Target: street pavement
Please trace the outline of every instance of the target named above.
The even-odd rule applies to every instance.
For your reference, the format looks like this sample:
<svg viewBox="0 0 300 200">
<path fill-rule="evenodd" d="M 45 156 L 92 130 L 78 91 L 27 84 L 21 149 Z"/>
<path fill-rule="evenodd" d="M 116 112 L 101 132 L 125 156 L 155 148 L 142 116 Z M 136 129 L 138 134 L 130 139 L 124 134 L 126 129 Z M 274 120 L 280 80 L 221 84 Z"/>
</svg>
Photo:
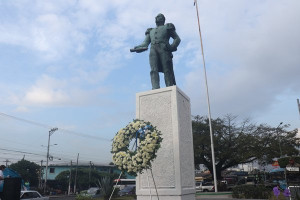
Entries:
<svg viewBox="0 0 300 200">
<path fill-rule="evenodd" d="M 52 200 L 75 200 L 75 196 L 50 196 L 49 199 Z"/>
<path fill-rule="evenodd" d="M 204 200 L 208 199 L 211 200 L 216 199 L 214 200 L 219 200 L 223 199 L 228 200 L 234 199 L 232 197 L 232 193 L 230 192 L 220 192 L 216 193 L 212 192 L 208 193 L 199 192 L 197 193 L 196 194 L 196 198 L 197 200 L 199 199 Z"/>
</svg>

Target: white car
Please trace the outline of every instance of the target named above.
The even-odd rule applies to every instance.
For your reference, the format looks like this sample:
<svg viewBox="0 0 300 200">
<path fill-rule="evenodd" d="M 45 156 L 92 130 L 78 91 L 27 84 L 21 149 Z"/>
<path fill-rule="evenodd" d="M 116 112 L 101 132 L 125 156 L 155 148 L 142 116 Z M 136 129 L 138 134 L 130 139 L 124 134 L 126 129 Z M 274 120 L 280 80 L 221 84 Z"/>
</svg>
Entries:
<svg viewBox="0 0 300 200">
<path fill-rule="evenodd" d="M 203 192 L 213 192 L 214 190 L 214 184 L 211 182 L 196 182 L 196 191 Z"/>
<path fill-rule="evenodd" d="M 49 197 L 43 197 L 40 193 L 36 191 L 29 190 L 27 191 L 21 191 L 21 194 L 20 199 L 29 200 L 49 200 Z"/>
</svg>

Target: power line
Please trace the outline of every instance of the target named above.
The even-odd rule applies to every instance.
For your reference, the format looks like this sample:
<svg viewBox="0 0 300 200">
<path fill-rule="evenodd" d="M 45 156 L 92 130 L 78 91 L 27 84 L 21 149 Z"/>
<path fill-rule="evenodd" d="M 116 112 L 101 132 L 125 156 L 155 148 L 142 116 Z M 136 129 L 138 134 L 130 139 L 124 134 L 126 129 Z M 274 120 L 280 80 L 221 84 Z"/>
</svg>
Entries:
<svg viewBox="0 0 300 200">
<path fill-rule="evenodd" d="M 19 121 L 30 124 L 45 128 L 50 129 L 54 127 L 55 126 L 51 126 L 37 122 L 30 120 L 25 119 L 10 115 L 0 112 L 0 115 L 4 117 Z M 104 138 L 96 136 L 85 134 L 73 131 L 68 130 L 63 128 L 58 128 L 60 132 L 61 131 L 69 134 L 76 135 L 81 137 L 85 137 L 87 138 L 100 140 L 104 141 L 108 141 L 111 142 L 111 139 Z"/>
<path fill-rule="evenodd" d="M 0 148 L 0 150 L 11 151 L 12 152 L 23 153 L 33 155 L 43 156 L 45 155 L 34 153 L 28 152 L 16 150 L 12 150 L 3 148 Z"/>
<path fill-rule="evenodd" d="M 45 156 L 43 151 L 39 150 L 39 152 L 34 152 L 26 150 L 20 149 L 15 149 L 4 147 L 2 147 L 2 150 L 0 147 L 0 152 L 2 151 L 1 155 L 7 155 L 16 156 L 21 154 L 21 155 L 30 153 L 29 155 L 33 156 L 44 157 Z M 51 151 L 51 155 L 55 158 L 59 158 L 62 160 L 66 160 L 75 159 L 75 154 L 71 152 L 70 152 L 66 154 L 64 150 L 62 154 L 61 151 L 57 150 L 53 150 L 55 151 Z M 81 160 L 88 162 L 88 161 L 92 160 L 96 160 L 100 157 L 96 156 L 92 156 L 88 154 L 82 154 L 83 156 Z M 4 149 L 6 150 L 3 150 Z"/>
<path fill-rule="evenodd" d="M 74 152 L 67 151 L 63 150 L 64 154 L 61 154 L 62 151 L 60 150 L 52 149 L 51 152 L 53 153 L 50 153 L 56 155 L 60 154 L 59 155 L 58 157 L 62 158 L 61 156 L 67 157 L 71 157 L 74 156 Z M 18 146 L 23 145 L 21 146 L 26 146 L 26 150 L 28 153 L 28 147 L 38 148 L 42 146 L 35 145 L 37 146 L 35 146 L 31 144 L 30 145 L 28 144 L 17 142 L 10 140 L 5 139 L 1 139 L 1 140 L 10 142 L 14 144 L 18 144 Z M 93 156 L 87 153 L 86 154 L 84 153 L 79 153 L 85 158 L 87 158 L 87 161 L 92 160 L 96 160 L 94 159 L 99 157 L 97 156 Z M 23 150 L 21 149 L 16 149 L 21 151 Z M 4 148 L 3 146 L 2 148 Z M 39 151 L 41 151 L 40 149 Z M 15 153 L 14 155 L 16 155 Z"/>
<path fill-rule="evenodd" d="M 9 156 L 10 155 L 16 157 L 14 156 L 21 155 L 29 155 L 36 156 L 44 158 L 46 156 L 43 154 L 35 153 L 21 150 L 2 148 L 0 148 L 0 152 L 1 151 L 4 151 L 9 153 L 4 153 L 2 152 L 2 156 L 3 155 L 5 154 Z M 74 155 L 56 154 L 51 153 L 51 156 L 56 159 L 58 159 L 58 161 L 56 160 L 51 161 L 52 163 L 55 162 L 60 162 L 60 159 L 63 162 L 65 162 L 73 159 L 71 158 L 76 156 Z M 88 163 L 91 160 L 97 160 L 94 158 L 88 157 L 84 157 L 80 160 L 83 162 L 84 162 Z M 11 158 L 3 158 L 6 159 L 12 159 L 14 158 L 9 157 Z M 13 159 L 15 160 L 19 160 L 21 159 Z M 29 159 L 32 160 L 32 159 L 33 158 Z M 41 161 L 36 161 L 39 162 Z"/>
</svg>

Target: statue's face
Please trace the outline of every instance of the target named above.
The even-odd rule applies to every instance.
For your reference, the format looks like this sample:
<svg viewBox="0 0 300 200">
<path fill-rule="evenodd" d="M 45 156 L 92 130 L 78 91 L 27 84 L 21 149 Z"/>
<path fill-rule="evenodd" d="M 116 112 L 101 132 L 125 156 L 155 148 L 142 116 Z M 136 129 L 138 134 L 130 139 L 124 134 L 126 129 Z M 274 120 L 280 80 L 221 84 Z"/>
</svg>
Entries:
<svg viewBox="0 0 300 200">
<path fill-rule="evenodd" d="M 165 18 L 163 14 L 158 14 L 155 19 L 156 19 L 156 24 L 159 25 L 163 25 L 165 21 Z"/>
</svg>

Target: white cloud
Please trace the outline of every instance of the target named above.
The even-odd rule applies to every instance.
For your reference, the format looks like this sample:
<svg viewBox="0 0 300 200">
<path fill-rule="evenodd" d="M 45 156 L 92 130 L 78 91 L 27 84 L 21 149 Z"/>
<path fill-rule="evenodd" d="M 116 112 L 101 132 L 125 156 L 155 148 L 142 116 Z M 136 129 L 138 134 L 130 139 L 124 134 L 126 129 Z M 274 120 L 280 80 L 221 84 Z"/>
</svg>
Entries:
<svg viewBox="0 0 300 200">
<path fill-rule="evenodd" d="M 218 116 L 227 113 L 233 113 L 245 116 L 258 112 L 262 113 L 267 111 L 273 103 L 276 103 L 276 97 L 288 90 L 299 91 L 299 80 L 298 75 L 300 72 L 299 64 L 300 46 L 300 41 L 298 35 L 300 35 L 300 26 L 297 26 L 300 15 L 295 7 L 300 6 L 299 1 L 265 1 L 264 4 L 246 3 L 244 0 L 238 3 L 231 1 L 227 1 L 225 6 L 224 2 L 206 4 L 212 9 L 205 10 L 213 10 L 212 6 L 219 8 L 211 19 L 205 18 L 202 28 L 205 47 L 207 69 L 208 71 L 208 81 L 213 109 L 214 113 Z M 186 75 L 186 87 L 195 99 L 200 99 L 201 106 L 197 104 L 197 110 L 206 110 L 204 87 L 199 93 L 199 85 L 204 85 L 202 70 L 196 69 Z"/>
<path fill-rule="evenodd" d="M 15 111 L 15 112 L 19 113 L 20 112 L 27 112 L 30 110 L 26 107 L 24 106 L 20 106 L 16 108 Z"/>
<path fill-rule="evenodd" d="M 103 88 L 104 82 L 112 72 L 126 66 L 128 59 L 137 58 L 128 52 L 130 48 L 142 42 L 145 30 L 149 27 L 155 27 L 154 18 L 157 13 L 164 13 L 167 21 L 174 23 L 182 40 L 174 59 L 176 71 L 181 71 L 175 76 L 186 82 L 181 83 L 195 101 L 194 107 L 199 108 L 205 106 L 205 92 L 203 78 L 202 63 L 195 8 L 192 1 L 176 0 L 161 1 L 157 0 L 149 2 L 134 0 L 114 1 L 81 0 L 76 2 L 72 1 L 29 1 L 25 3 L 15 2 L 9 5 L 11 11 L 16 14 L 13 21 L 3 20 L 0 27 L 0 43 L 14 45 L 27 48 L 36 53 L 37 57 L 45 58 L 47 61 L 40 61 L 42 65 L 52 62 L 63 63 L 55 66 L 56 70 L 52 71 L 47 67 L 42 73 L 50 72 L 52 77 L 56 76 L 54 71 L 63 73 L 64 78 L 53 78 L 59 81 L 64 79 L 63 84 L 52 87 L 48 85 L 41 86 L 38 81 L 26 91 L 26 102 L 57 104 L 68 102 L 76 95 L 82 94 L 85 86 L 97 85 L 91 91 L 97 87 Z M 247 113 L 264 108 L 271 102 L 275 102 L 277 95 L 289 88 L 293 91 L 298 91 L 299 57 L 299 28 L 298 24 L 299 14 L 296 8 L 299 4 L 298 0 L 283 1 L 277 0 L 255 1 L 213 1 L 203 0 L 198 1 L 209 82 L 212 103 L 217 113 L 226 113 L 230 112 Z M 66 86 L 73 84 L 73 88 Z M 197 99 L 204 99 L 198 103 Z"/>
<path fill-rule="evenodd" d="M 62 88 L 65 88 L 66 83 L 63 82 L 65 81 L 59 81 L 51 78 L 47 76 L 43 76 L 40 80 L 38 80 L 36 84 L 29 89 L 30 90 L 26 92 L 24 99 L 24 103 L 33 105 L 35 104 L 39 105 L 56 104 L 61 104 L 65 103 L 70 100 L 69 99 L 69 98 L 65 93 Z"/>
<path fill-rule="evenodd" d="M 91 89 L 86 89 L 82 88 L 78 84 L 76 80 L 61 80 L 45 75 L 43 75 L 36 81 L 34 85 L 20 93 L 18 95 L 10 94 L 6 101 L 6 104 L 14 104 L 18 105 L 16 110 L 21 112 L 28 111 L 30 107 L 45 107 L 50 106 L 54 107 L 59 106 L 71 106 L 90 105 L 101 104 L 101 100 L 98 95 L 106 93 L 106 89 L 103 87 L 98 87 Z"/>
</svg>

